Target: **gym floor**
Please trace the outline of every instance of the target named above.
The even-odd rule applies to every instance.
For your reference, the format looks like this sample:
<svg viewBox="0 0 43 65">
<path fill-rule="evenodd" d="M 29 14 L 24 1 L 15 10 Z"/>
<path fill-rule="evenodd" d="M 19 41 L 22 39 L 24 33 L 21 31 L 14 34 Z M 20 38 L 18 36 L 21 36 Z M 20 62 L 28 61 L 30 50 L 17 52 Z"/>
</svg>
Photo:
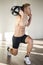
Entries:
<svg viewBox="0 0 43 65">
<path fill-rule="evenodd" d="M 18 53 L 18 55 L 16 56 L 11 55 L 11 57 L 7 57 L 7 45 L 8 47 L 7 41 L 0 41 L 0 65 L 25 65 L 24 62 L 24 58 L 26 51 L 26 46 L 28 45 L 22 44 L 21 44 L 18 50 L 19 50 Z M 43 40 L 34 40 L 33 44 L 33 48 L 30 55 L 30 59 L 32 63 L 31 65 L 43 65 Z M 1 64 L 2 63 L 4 64 Z"/>
</svg>

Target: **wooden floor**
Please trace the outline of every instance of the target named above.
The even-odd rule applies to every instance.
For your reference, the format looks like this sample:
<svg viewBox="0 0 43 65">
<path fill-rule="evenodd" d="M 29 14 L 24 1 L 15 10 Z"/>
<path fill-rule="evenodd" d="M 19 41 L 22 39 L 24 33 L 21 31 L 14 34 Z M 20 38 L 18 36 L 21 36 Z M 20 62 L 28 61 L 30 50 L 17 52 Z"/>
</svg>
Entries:
<svg viewBox="0 0 43 65">
<path fill-rule="evenodd" d="M 11 57 L 8 57 L 7 54 L 7 47 L 8 45 L 6 41 L 0 41 L 0 65 L 26 65 L 24 63 L 24 58 L 26 51 L 26 46 L 27 45 L 21 44 L 19 48 L 18 55 L 16 56 L 11 55 Z M 43 65 L 43 39 L 42 41 L 40 40 L 34 40 L 33 47 L 33 48 L 30 55 L 30 59 L 32 63 L 31 65 Z M 4 63 L 5 64 L 3 64 L 3 63 Z"/>
</svg>

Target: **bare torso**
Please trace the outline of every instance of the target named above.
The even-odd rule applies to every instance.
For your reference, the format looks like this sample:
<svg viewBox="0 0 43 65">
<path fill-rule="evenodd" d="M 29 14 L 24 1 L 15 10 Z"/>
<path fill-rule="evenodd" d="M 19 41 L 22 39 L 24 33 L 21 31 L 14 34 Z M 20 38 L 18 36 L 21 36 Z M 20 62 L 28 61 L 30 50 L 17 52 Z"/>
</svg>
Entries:
<svg viewBox="0 0 43 65">
<path fill-rule="evenodd" d="M 19 25 L 17 25 L 15 29 L 15 31 L 14 36 L 15 36 L 19 37 L 24 35 L 25 33 L 25 28 Z"/>
<path fill-rule="evenodd" d="M 18 19 L 15 25 L 15 29 L 14 36 L 19 37 L 24 35 L 25 33 L 25 29 L 26 25 L 28 22 L 28 18 L 24 17 L 24 18 L 19 20 L 18 22 Z"/>
</svg>

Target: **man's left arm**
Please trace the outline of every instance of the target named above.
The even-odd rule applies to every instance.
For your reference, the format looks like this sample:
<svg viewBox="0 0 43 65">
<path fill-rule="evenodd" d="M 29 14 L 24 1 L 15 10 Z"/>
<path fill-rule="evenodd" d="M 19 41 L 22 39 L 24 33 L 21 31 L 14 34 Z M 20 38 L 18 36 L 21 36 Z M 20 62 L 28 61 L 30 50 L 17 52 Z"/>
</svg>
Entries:
<svg viewBox="0 0 43 65">
<path fill-rule="evenodd" d="M 32 13 L 29 17 L 28 23 L 27 26 L 29 26 L 31 22 L 32 17 Z"/>
</svg>

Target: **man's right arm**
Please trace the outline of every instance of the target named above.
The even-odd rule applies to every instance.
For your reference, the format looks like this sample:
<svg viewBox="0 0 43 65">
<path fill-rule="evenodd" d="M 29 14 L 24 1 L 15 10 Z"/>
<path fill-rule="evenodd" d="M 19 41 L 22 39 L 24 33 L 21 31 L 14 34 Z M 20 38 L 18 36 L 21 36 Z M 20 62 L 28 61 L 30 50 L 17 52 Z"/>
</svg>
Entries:
<svg viewBox="0 0 43 65">
<path fill-rule="evenodd" d="M 22 19 L 24 14 L 23 12 L 24 11 L 20 10 L 19 14 Z"/>
</svg>

